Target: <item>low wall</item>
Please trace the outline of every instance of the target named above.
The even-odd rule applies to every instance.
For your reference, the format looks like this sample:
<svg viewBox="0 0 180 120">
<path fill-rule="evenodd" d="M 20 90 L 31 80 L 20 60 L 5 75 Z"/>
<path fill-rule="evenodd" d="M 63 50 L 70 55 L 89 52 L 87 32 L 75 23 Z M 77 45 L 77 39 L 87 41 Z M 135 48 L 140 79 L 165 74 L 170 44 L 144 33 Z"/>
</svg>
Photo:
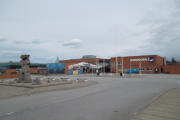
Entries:
<svg viewBox="0 0 180 120">
<path fill-rule="evenodd" d="M 17 74 L 12 74 L 14 75 L 8 74 L 2 74 L 1 76 L 0 74 L 0 79 L 5 79 L 14 78 L 18 78 L 20 76 Z"/>
<path fill-rule="evenodd" d="M 176 74 L 180 74 L 180 65 L 167 65 L 165 66 L 164 66 L 163 70 L 165 73 Z"/>
</svg>

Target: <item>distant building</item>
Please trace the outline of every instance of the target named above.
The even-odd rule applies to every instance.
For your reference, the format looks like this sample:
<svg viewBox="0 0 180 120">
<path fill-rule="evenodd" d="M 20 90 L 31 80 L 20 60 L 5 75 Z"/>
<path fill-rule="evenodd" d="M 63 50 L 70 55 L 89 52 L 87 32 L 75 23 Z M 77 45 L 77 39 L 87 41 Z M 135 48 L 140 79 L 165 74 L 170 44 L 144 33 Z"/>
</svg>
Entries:
<svg viewBox="0 0 180 120">
<path fill-rule="evenodd" d="M 164 71 L 163 69 L 164 65 L 164 58 L 160 56 L 156 55 L 145 55 L 141 56 L 134 56 L 118 57 L 112 57 L 110 61 L 111 72 L 115 73 L 118 72 L 125 72 L 126 70 L 133 69 L 137 69 L 142 73 L 160 73 Z"/>
<path fill-rule="evenodd" d="M 84 59 L 95 58 L 97 57 L 94 55 L 84 55 L 82 58 Z"/>
<path fill-rule="evenodd" d="M 90 63 L 96 65 L 104 66 L 99 70 L 102 72 L 110 72 L 110 60 L 108 59 L 96 58 L 96 56 L 90 55 L 87 56 L 83 56 L 82 58 L 78 59 L 72 59 L 64 60 L 60 60 L 59 63 L 64 63 L 65 65 L 65 74 L 68 74 L 68 66 L 79 63 L 83 62 Z"/>
</svg>

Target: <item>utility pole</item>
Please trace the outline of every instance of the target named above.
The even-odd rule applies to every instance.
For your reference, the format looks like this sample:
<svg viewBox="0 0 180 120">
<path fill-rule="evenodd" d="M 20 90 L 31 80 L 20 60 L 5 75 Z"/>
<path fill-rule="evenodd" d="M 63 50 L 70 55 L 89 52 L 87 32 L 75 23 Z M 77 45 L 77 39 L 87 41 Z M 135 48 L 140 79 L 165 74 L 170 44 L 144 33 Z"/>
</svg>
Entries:
<svg viewBox="0 0 180 120">
<path fill-rule="evenodd" d="M 140 62 L 139 66 L 140 72 L 141 75 L 141 60 Z"/>
<path fill-rule="evenodd" d="M 104 72 L 105 74 L 105 69 L 106 63 L 104 58 L 104 60 Z"/>
<path fill-rule="evenodd" d="M 130 74 L 131 72 L 131 59 L 130 61 Z"/>
<path fill-rule="evenodd" d="M 118 68 L 117 63 L 117 55 L 116 58 L 116 74 L 117 72 L 117 68 L 118 70 L 117 66 Z"/>
<path fill-rule="evenodd" d="M 122 70 L 122 76 L 123 74 L 123 57 L 121 58 L 122 64 L 121 62 Z"/>
</svg>

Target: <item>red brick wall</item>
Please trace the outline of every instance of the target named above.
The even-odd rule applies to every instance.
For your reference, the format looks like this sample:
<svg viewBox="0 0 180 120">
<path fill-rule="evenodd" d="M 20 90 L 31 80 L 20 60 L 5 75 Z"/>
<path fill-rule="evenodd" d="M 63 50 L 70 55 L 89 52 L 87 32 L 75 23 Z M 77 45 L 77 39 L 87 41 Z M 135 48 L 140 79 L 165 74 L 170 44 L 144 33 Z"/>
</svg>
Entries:
<svg viewBox="0 0 180 120">
<path fill-rule="evenodd" d="M 0 74 L 0 79 L 5 79 L 14 78 L 18 78 L 20 76 L 17 74 L 13 75 L 7 74 L 2 74 L 1 76 Z"/>
<path fill-rule="evenodd" d="M 30 68 L 30 74 L 45 74 L 47 70 L 45 69 L 39 69 L 36 67 L 34 68 Z"/>
<path fill-rule="evenodd" d="M 16 70 L 14 69 L 10 69 L 6 70 L 6 73 L 4 74 L 0 74 L 0 79 L 4 79 L 13 78 L 18 78 L 19 76 L 16 72 Z"/>
<path fill-rule="evenodd" d="M 142 73 L 153 73 L 155 72 L 155 68 L 159 68 L 160 71 L 162 67 L 163 68 L 164 63 L 164 59 L 162 57 L 155 55 L 150 55 L 148 56 L 135 56 L 123 57 L 123 69 L 124 73 L 128 68 L 129 70 L 131 65 L 131 68 L 140 68 L 139 66 L 140 66 L 141 63 L 141 67 L 142 68 L 144 68 L 144 72 L 143 70 Z M 115 73 L 116 71 L 116 65 L 114 65 L 116 62 L 116 57 L 112 57 L 114 58 L 111 58 L 110 62 L 111 64 L 110 63 L 111 67 L 111 72 Z M 154 57 L 154 62 L 144 61 L 138 62 L 140 61 L 131 61 L 130 63 L 130 59 L 140 59 L 144 58 L 148 59 L 150 57 Z M 122 57 L 117 57 L 117 62 L 121 62 L 122 64 Z M 122 66 L 120 65 L 117 66 L 118 70 L 122 68 Z M 149 68 L 153 69 L 151 70 L 153 71 L 146 70 Z"/>
<path fill-rule="evenodd" d="M 37 68 L 30 68 L 30 71 L 28 71 L 32 74 L 37 74 L 38 72 Z"/>
<path fill-rule="evenodd" d="M 4 79 L 13 78 L 18 78 L 19 76 L 19 75 L 16 71 L 16 69 L 10 69 L 6 70 L 6 73 L 4 74 L 0 74 L 0 79 Z M 30 73 L 33 74 L 38 74 L 38 73 L 42 74 L 45 72 L 41 70 L 40 69 L 39 73 L 37 68 L 30 68 Z"/>
<path fill-rule="evenodd" d="M 172 74 L 180 74 L 180 65 L 168 65 L 164 66 L 164 72 Z"/>
<path fill-rule="evenodd" d="M 65 65 L 65 74 L 68 74 L 68 66 L 82 62 L 85 62 L 93 64 L 99 63 L 99 60 L 101 59 L 97 58 L 90 58 L 88 59 L 77 59 L 63 60 L 59 61 L 59 63 L 64 63 Z"/>
</svg>

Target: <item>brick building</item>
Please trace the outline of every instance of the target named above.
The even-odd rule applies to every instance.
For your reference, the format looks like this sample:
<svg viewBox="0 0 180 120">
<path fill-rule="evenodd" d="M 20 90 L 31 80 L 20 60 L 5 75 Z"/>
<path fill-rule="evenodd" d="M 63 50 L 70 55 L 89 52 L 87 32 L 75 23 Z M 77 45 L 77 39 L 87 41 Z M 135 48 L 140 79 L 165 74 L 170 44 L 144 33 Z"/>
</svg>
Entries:
<svg viewBox="0 0 180 120">
<path fill-rule="evenodd" d="M 119 72 L 121 72 L 123 68 L 123 72 L 124 72 L 129 69 L 140 69 L 138 70 L 142 73 L 158 73 L 163 72 L 164 62 L 164 58 L 160 56 L 156 55 L 146 55 L 142 56 L 134 56 L 118 57 L 112 57 L 110 60 L 110 68 L 112 73 Z"/>
</svg>

